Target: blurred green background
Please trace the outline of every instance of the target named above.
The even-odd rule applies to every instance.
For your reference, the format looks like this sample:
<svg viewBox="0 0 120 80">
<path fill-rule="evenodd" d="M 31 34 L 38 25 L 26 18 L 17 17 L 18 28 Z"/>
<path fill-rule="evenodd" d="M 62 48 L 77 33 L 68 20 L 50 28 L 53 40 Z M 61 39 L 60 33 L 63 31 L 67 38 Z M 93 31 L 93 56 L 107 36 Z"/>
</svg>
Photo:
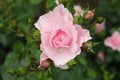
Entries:
<svg viewBox="0 0 120 80">
<path fill-rule="evenodd" d="M 116 51 L 113 51 L 111 48 L 105 47 L 103 43 L 106 37 L 110 36 L 115 31 L 119 29 L 120 29 L 120 0 L 75 0 L 74 2 L 81 5 L 84 9 L 87 5 L 87 3 L 91 3 L 89 5 L 91 9 L 96 9 L 96 16 L 101 16 L 105 18 L 106 19 L 105 30 L 104 30 L 99 34 L 93 35 L 94 39 L 92 39 L 96 42 L 101 42 L 101 44 L 97 45 L 94 50 L 95 50 L 95 54 L 87 53 L 83 51 L 76 59 L 77 59 L 79 64 L 73 66 L 69 71 L 65 70 L 65 71 L 58 68 L 52 67 L 50 71 L 49 72 L 45 70 L 36 70 L 39 60 L 39 56 L 40 52 L 39 47 L 40 41 L 38 40 L 40 35 L 37 35 L 40 33 L 34 28 L 34 24 L 40 16 L 44 14 L 55 6 L 54 0 L 0 0 L 0 80 L 120 80 L 120 52 Z M 105 56 L 105 59 L 103 63 L 98 59 L 97 54 L 99 51 L 103 52 Z M 32 64 L 35 63 L 37 64 Z"/>
</svg>

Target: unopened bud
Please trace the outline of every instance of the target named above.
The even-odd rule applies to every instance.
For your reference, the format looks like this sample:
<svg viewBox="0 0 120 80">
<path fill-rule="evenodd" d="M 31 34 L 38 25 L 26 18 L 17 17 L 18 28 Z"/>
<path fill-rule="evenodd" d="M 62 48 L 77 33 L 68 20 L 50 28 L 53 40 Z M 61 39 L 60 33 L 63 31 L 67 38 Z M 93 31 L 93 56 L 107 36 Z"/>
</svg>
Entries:
<svg viewBox="0 0 120 80">
<path fill-rule="evenodd" d="M 104 62 L 104 53 L 102 52 L 98 52 L 97 56 L 100 60 L 103 64 Z"/>
<path fill-rule="evenodd" d="M 50 66 L 50 62 L 47 60 L 43 60 L 45 61 L 40 61 L 40 67 L 44 68 L 48 68 Z"/>
<path fill-rule="evenodd" d="M 94 15 L 93 11 L 88 11 L 85 17 L 85 19 L 92 19 Z"/>
<path fill-rule="evenodd" d="M 86 50 L 85 51 L 94 53 L 93 49 L 93 45 L 91 41 L 89 41 L 84 43 L 83 44 L 82 49 Z"/>
</svg>

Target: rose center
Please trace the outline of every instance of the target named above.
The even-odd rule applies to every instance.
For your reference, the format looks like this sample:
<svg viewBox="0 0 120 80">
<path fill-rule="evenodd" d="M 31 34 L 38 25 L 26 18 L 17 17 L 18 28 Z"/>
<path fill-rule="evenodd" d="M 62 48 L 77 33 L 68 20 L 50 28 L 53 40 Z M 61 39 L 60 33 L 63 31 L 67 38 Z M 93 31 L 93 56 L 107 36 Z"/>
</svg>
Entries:
<svg viewBox="0 0 120 80">
<path fill-rule="evenodd" d="M 72 39 L 70 34 L 68 34 L 68 32 L 60 29 L 56 31 L 53 35 L 51 39 L 52 44 L 56 47 L 69 47 L 71 43 Z"/>
</svg>

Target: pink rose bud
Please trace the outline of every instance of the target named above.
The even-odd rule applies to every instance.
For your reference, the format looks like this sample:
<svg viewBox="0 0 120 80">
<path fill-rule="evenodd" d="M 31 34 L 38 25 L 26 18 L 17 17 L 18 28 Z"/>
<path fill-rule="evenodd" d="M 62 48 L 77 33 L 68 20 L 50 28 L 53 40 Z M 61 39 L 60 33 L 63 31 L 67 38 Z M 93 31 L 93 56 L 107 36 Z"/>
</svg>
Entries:
<svg viewBox="0 0 120 80">
<path fill-rule="evenodd" d="M 100 60 L 103 64 L 104 62 L 104 53 L 102 52 L 98 52 L 97 56 Z"/>
<path fill-rule="evenodd" d="M 92 19 L 94 15 L 95 14 L 91 11 L 88 11 L 85 17 L 85 19 Z"/>
<path fill-rule="evenodd" d="M 109 37 L 105 39 L 104 44 L 109 47 L 110 47 L 114 50 L 116 50 L 120 52 L 120 32 L 116 31 L 115 31 L 112 36 Z"/>
<path fill-rule="evenodd" d="M 49 67 L 50 66 L 50 62 L 47 60 L 43 60 L 45 61 L 40 61 L 40 67 L 45 68 Z"/>
<path fill-rule="evenodd" d="M 83 16 L 84 10 L 78 5 L 76 5 L 74 6 L 75 12 L 74 16 Z"/>
<path fill-rule="evenodd" d="M 101 23 L 96 23 L 96 33 L 100 34 L 99 33 L 105 28 L 105 21 Z"/>
<path fill-rule="evenodd" d="M 67 68 L 67 65 L 66 65 L 69 61 L 73 59 L 78 55 L 80 54 L 82 45 L 85 42 L 91 39 L 91 37 L 89 31 L 86 29 L 84 29 L 80 26 L 76 24 L 73 24 L 73 17 L 72 15 L 67 8 L 64 8 L 64 6 L 62 4 L 57 6 L 52 10 L 54 11 L 51 11 L 42 16 L 41 15 L 39 19 L 35 24 L 36 28 L 40 31 L 41 35 L 41 46 L 42 54 L 40 55 L 41 59 L 40 57 L 41 60 L 45 60 L 49 58 L 49 59 L 53 61 L 53 62 L 56 67 L 65 68 L 63 69 Z"/>
</svg>

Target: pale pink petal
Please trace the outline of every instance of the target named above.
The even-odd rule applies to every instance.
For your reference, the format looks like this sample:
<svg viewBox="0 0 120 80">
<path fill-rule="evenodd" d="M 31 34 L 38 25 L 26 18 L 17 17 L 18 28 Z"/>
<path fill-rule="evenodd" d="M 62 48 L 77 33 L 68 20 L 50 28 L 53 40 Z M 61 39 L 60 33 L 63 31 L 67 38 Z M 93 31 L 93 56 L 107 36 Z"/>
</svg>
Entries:
<svg viewBox="0 0 120 80">
<path fill-rule="evenodd" d="M 58 6 L 59 4 L 59 0 L 55 0 L 55 2 Z"/>
<path fill-rule="evenodd" d="M 83 16 L 84 10 L 78 5 L 76 5 L 74 6 L 75 12 L 74 16 Z"/>
<path fill-rule="evenodd" d="M 63 21 L 62 17 L 59 13 L 55 13 L 51 11 L 51 12 L 48 13 L 40 17 L 37 23 L 35 23 L 36 27 L 40 30 L 49 30 L 49 31 L 63 26 Z M 54 17 L 53 18 L 53 16 L 54 16 Z M 58 23 L 59 23 L 59 24 L 58 25 Z M 49 28 L 48 29 L 48 27 L 49 27 Z"/>
<path fill-rule="evenodd" d="M 65 65 L 55 66 L 65 70 L 69 68 L 66 64 Z"/>
<path fill-rule="evenodd" d="M 64 6 L 62 4 L 60 5 L 53 10 L 55 13 L 59 13 L 63 16 L 67 16 L 69 19 L 69 20 L 73 21 L 73 17 L 71 13 L 69 12 L 67 8 L 64 8 Z"/>
<path fill-rule="evenodd" d="M 47 55 L 43 53 L 41 53 L 40 57 L 41 61 L 43 61 L 47 59 L 48 59 Z"/>
<path fill-rule="evenodd" d="M 50 60 L 51 58 L 54 62 L 54 64 L 60 66 L 58 65 L 63 65 L 70 61 L 71 60 L 70 51 L 69 50 L 64 48 L 60 48 L 59 50 L 58 48 L 57 54 L 53 56 L 50 56 Z"/>
<path fill-rule="evenodd" d="M 86 29 L 82 29 L 81 26 L 77 25 L 75 25 L 76 29 L 77 30 L 79 35 L 78 36 L 78 43 L 81 48 L 82 44 L 82 43 L 87 41 L 93 38 L 91 37 L 89 31 Z"/>
</svg>

